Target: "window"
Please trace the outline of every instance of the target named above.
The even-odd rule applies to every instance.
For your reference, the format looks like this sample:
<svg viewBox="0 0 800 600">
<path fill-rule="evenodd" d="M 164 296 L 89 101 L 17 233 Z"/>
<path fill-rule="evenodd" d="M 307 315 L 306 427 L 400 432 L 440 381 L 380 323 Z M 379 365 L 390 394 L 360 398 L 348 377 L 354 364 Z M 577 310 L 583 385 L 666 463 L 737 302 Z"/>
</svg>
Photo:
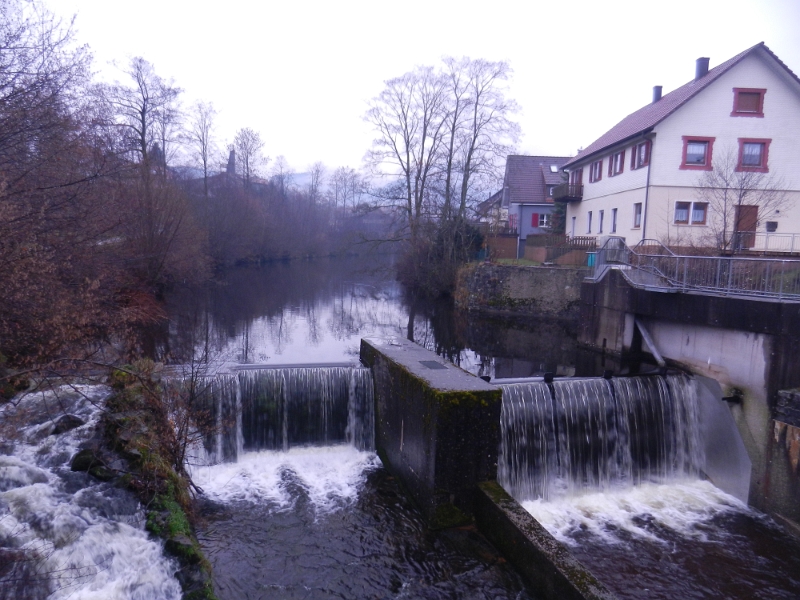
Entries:
<svg viewBox="0 0 800 600">
<path fill-rule="evenodd" d="M 612 216 L 611 233 L 616 233 L 617 229 L 617 208 L 613 208 L 612 211 Z"/>
<path fill-rule="evenodd" d="M 773 233 L 777 231 L 778 226 L 778 222 L 776 221 L 767 221 L 765 224 L 767 234 L 768 233 Z"/>
<path fill-rule="evenodd" d="M 745 117 L 764 117 L 763 109 L 764 97 L 767 89 L 745 88 L 733 88 L 734 97 L 733 110 L 730 116 Z"/>
<path fill-rule="evenodd" d="M 707 203 L 695 202 L 693 205 L 691 216 L 691 224 L 700 224 L 705 225 L 706 221 L 707 211 Z"/>
<path fill-rule="evenodd" d="M 587 217 L 587 233 L 591 233 L 592 229 L 592 211 L 589 211 Z"/>
<path fill-rule="evenodd" d="M 634 203 L 634 219 L 633 228 L 640 228 L 642 219 L 642 203 Z"/>
<path fill-rule="evenodd" d="M 608 172 L 609 176 L 614 176 L 619 174 L 623 172 L 624 164 L 625 150 L 615 153 L 610 157 L 609 162 Z"/>
<path fill-rule="evenodd" d="M 548 186 L 548 190 L 547 193 L 548 197 L 553 197 L 554 191 L 556 186 Z"/>
<path fill-rule="evenodd" d="M 576 225 L 576 218 L 574 215 L 571 219 L 571 237 L 573 238 L 575 237 Z"/>
<path fill-rule="evenodd" d="M 599 181 L 602 179 L 602 163 L 603 163 L 602 159 L 591 164 L 590 171 L 590 175 L 589 179 L 591 183 Z"/>
<path fill-rule="evenodd" d="M 548 227 L 550 223 L 550 214 L 538 213 L 532 213 L 531 222 L 531 227 L 536 228 Z"/>
<path fill-rule="evenodd" d="M 674 224 L 683 224 L 704 225 L 706 222 L 707 208 L 707 203 L 699 202 L 675 202 Z"/>
<path fill-rule="evenodd" d="M 599 213 L 599 220 L 598 233 L 602 233 L 603 231 L 604 214 L 604 210 L 600 210 Z"/>
<path fill-rule="evenodd" d="M 637 169 L 649 165 L 651 142 L 647 140 L 634 146 L 633 145 L 631 156 L 631 169 Z"/>
<path fill-rule="evenodd" d="M 558 166 L 556 165 L 550 165 L 549 168 L 551 173 L 558 173 Z"/>
<path fill-rule="evenodd" d="M 677 224 L 689 224 L 689 214 L 691 206 L 691 202 L 675 202 L 675 211 L 674 222 Z"/>
<path fill-rule="evenodd" d="M 739 138 L 739 159 L 736 171 L 768 172 L 768 151 L 771 140 L 765 139 L 747 139 Z"/>
<path fill-rule="evenodd" d="M 683 143 L 684 141 L 681 169 L 696 170 L 711 170 L 712 166 L 712 151 L 715 138 L 697 137 L 683 136 Z"/>
<path fill-rule="evenodd" d="M 517 223 L 518 215 L 516 214 L 509 214 L 508 220 L 509 222 L 509 228 L 512 230 L 516 231 L 517 229 Z"/>
</svg>

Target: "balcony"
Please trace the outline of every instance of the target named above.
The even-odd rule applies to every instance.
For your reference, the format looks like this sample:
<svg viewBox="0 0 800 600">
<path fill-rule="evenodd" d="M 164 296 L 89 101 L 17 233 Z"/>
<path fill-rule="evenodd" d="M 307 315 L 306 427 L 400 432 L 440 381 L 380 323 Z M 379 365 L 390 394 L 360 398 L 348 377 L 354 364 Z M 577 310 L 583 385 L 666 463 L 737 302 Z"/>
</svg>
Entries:
<svg viewBox="0 0 800 600">
<path fill-rule="evenodd" d="M 554 189 L 553 196 L 553 200 L 557 202 L 565 202 L 578 201 L 582 200 L 583 190 L 583 184 L 573 184 L 565 183 L 560 185 L 559 185 Z"/>
</svg>

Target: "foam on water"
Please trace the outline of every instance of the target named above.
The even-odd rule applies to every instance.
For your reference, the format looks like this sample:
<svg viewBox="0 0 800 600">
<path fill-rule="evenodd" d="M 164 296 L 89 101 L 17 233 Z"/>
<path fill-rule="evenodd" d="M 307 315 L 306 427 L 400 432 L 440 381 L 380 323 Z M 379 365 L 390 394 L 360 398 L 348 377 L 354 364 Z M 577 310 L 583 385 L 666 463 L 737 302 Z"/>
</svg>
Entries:
<svg viewBox="0 0 800 600">
<path fill-rule="evenodd" d="M 706 539 L 702 525 L 721 513 L 735 511 L 746 513 L 751 511 L 744 503 L 720 490 L 708 481 L 686 479 L 665 484 L 649 483 L 623 489 L 599 491 L 565 498 L 555 501 L 536 500 L 522 502 L 523 507 L 556 538 L 570 545 L 577 545 L 574 534 L 581 531 L 590 533 L 611 544 L 621 542 L 617 532 L 624 532 L 656 542 L 664 541 L 658 536 L 658 529 L 665 528 L 684 536 Z"/>
<path fill-rule="evenodd" d="M 81 442 L 92 436 L 109 389 L 101 386 L 66 386 L 49 392 L 31 394 L 0 409 L 0 420 L 7 436 L 13 431 L 15 441 L 7 440 L 4 449 L 8 454 L 0 457 L 0 555 L 13 557 L 11 571 L 3 574 L 0 587 L 12 597 L 26 598 L 41 597 L 76 600 L 115 599 L 147 600 L 152 598 L 177 599 L 181 597 L 180 586 L 174 576 L 176 566 L 164 557 L 161 544 L 150 539 L 144 530 L 144 513 L 132 496 L 108 484 L 100 483 L 85 474 L 71 472 L 69 465 Z M 64 433 L 52 435 L 54 420 L 64 414 L 79 416 L 86 424 Z"/>
<path fill-rule="evenodd" d="M 355 500 L 368 472 L 381 464 L 373 452 L 360 451 L 349 445 L 343 444 L 334 446 L 293 448 L 288 451 L 272 451 L 246 452 L 240 456 L 237 463 L 226 463 L 209 466 L 195 467 L 191 476 L 209 498 L 224 503 L 243 501 L 254 503 L 272 503 L 277 510 L 292 508 L 296 496 L 290 489 L 292 485 L 298 485 L 318 512 L 326 512 L 343 507 Z"/>
</svg>

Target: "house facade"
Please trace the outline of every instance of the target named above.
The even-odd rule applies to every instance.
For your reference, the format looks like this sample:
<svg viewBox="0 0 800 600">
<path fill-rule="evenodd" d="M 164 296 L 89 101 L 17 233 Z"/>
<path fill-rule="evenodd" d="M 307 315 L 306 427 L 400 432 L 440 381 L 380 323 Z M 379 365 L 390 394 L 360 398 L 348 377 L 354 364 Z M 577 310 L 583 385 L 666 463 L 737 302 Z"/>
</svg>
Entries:
<svg viewBox="0 0 800 600">
<path fill-rule="evenodd" d="M 490 198 L 507 219 L 508 228 L 517 233 L 517 258 L 524 256 L 525 243 L 528 236 L 549 233 L 554 207 L 553 194 L 558 185 L 564 182 L 562 168 L 569 159 L 565 157 L 514 155 L 509 155 L 506 160 L 503 188 Z"/>
<path fill-rule="evenodd" d="M 785 251 L 790 241 L 800 252 L 800 79 L 762 43 L 709 70 L 707 58 L 697 59 L 694 80 L 662 97 L 660 87 L 654 88 L 653 102 L 630 115 L 563 165 L 570 179 L 555 191 L 555 201 L 567 202 L 566 231 L 569 236 L 597 236 L 600 243 L 609 235 L 623 236 L 629 246 L 645 239 L 656 239 L 668 245 L 682 247 L 713 247 L 719 250 L 756 249 L 766 244 Z"/>
</svg>

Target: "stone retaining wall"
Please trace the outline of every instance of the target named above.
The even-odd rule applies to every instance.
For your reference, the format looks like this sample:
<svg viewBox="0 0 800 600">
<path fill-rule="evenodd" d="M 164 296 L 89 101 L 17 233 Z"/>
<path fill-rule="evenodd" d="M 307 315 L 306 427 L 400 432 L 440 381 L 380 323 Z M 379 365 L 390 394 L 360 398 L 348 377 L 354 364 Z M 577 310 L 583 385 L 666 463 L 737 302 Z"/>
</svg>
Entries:
<svg viewBox="0 0 800 600">
<path fill-rule="evenodd" d="M 455 293 L 456 305 L 463 309 L 489 312 L 545 315 L 564 318 L 576 318 L 580 310 L 581 283 L 588 272 L 585 268 L 565 268 L 501 265 L 490 263 L 471 263 L 461 268 L 458 274 Z"/>
</svg>

